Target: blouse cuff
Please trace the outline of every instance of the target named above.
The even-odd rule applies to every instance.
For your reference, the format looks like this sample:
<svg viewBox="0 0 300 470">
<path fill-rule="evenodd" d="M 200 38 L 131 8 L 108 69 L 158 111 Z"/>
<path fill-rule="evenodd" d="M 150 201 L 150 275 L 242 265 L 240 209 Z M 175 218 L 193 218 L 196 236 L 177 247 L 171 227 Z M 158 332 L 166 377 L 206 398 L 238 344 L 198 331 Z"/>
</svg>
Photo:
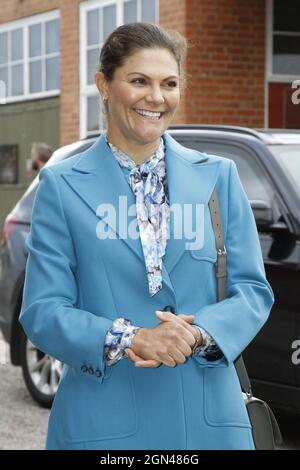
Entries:
<svg viewBox="0 0 300 470">
<path fill-rule="evenodd" d="M 124 318 L 117 318 L 113 323 L 111 327 L 107 332 L 104 345 L 104 359 L 108 367 L 117 363 L 117 362 L 125 357 L 125 349 L 130 348 L 132 340 L 137 331 L 140 327 L 133 326 L 129 320 Z"/>
<path fill-rule="evenodd" d="M 193 325 L 193 326 L 198 328 L 199 329 L 202 336 L 203 341 L 200 346 L 196 347 L 193 352 L 193 355 L 196 355 L 201 356 L 207 360 L 208 361 L 215 361 L 224 357 L 223 353 L 222 352 L 212 337 L 203 329 L 197 325 Z"/>
</svg>

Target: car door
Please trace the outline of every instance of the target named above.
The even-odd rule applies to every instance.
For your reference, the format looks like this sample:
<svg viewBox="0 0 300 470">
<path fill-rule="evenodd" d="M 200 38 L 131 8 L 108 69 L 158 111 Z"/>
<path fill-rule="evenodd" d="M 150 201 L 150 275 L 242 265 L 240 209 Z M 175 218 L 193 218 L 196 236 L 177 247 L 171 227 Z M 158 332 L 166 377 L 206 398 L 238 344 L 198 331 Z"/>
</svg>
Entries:
<svg viewBox="0 0 300 470">
<path fill-rule="evenodd" d="M 248 347 L 243 354 L 248 370 L 249 376 L 257 381 L 295 386 L 296 382 L 295 366 L 291 360 L 292 351 L 290 346 L 296 337 L 296 301 L 290 293 L 298 293 L 299 279 L 295 276 L 298 259 L 298 254 L 295 246 L 291 246 L 290 239 L 285 245 L 284 236 L 278 238 L 278 234 L 274 237 L 274 233 L 265 233 L 259 230 L 260 239 L 267 277 L 273 289 L 276 301 L 268 321 Z M 229 158 L 235 161 L 244 188 L 250 201 L 263 201 L 272 208 L 276 218 L 280 221 L 280 210 L 276 202 L 277 198 L 277 190 L 255 151 L 246 145 L 238 142 L 214 139 L 210 141 L 204 137 L 194 137 L 177 139 L 184 145 L 209 154 L 214 154 Z"/>
</svg>

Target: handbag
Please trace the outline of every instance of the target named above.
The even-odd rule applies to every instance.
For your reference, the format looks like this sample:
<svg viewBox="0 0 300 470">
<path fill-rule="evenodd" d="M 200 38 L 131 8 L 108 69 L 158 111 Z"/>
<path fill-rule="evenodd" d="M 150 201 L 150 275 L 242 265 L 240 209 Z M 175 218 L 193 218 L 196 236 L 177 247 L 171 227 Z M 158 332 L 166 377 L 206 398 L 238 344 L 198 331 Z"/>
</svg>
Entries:
<svg viewBox="0 0 300 470">
<path fill-rule="evenodd" d="M 282 437 L 278 423 L 271 409 L 267 403 L 253 396 L 250 380 L 241 354 L 234 363 L 241 387 L 242 393 L 252 428 L 252 434 L 255 447 L 256 450 L 274 450 L 276 446 L 282 443 Z M 209 208 L 215 239 L 217 254 L 216 268 L 217 290 L 218 301 L 224 300 L 227 297 L 226 290 L 227 268 L 226 270 L 227 256 L 223 231 L 221 213 L 217 193 L 215 188 L 209 200 Z"/>
</svg>

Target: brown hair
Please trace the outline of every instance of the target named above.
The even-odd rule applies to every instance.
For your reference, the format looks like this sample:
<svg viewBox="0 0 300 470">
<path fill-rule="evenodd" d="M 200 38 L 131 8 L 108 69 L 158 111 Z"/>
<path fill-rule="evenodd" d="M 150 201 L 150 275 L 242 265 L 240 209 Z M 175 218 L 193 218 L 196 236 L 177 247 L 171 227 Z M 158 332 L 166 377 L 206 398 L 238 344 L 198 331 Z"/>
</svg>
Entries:
<svg viewBox="0 0 300 470">
<path fill-rule="evenodd" d="M 101 50 L 99 71 L 103 73 L 106 80 L 109 81 L 113 80 L 115 69 L 123 65 L 128 57 L 139 50 L 147 48 L 163 48 L 169 50 L 173 55 L 178 65 L 179 73 L 181 75 L 181 63 L 187 48 L 187 41 L 181 34 L 175 31 L 169 31 L 155 24 L 143 22 L 136 22 L 123 25 L 117 28 L 107 37 Z"/>
<path fill-rule="evenodd" d="M 48 161 L 52 154 L 54 150 L 51 146 L 45 143 L 32 143 L 31 151 L 31 155 L 33 155 L 33 154 L 37 156 L 39 160 L 45 163 Z"/>
</svg>

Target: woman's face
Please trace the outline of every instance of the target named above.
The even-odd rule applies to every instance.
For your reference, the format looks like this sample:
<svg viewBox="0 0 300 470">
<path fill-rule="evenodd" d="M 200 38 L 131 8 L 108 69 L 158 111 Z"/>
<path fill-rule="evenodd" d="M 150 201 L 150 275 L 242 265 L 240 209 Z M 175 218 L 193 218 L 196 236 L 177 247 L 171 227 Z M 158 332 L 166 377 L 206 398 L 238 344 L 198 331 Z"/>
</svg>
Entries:
<svg viewBox="0 0 300 470">
<path fill-rule="evenodd" d="M 131 144 L 147 144 L 156 143 L 167 128 L 178 106 L 180 98 L 178 65 L 173 55 L 167 49 L 158 48 L 154 49 L 143 49 L 128 57 L 124 65 L 116 69 L 112 81 L 106 82 L 102 73 L 96 73 L 96 82 L 102 96 L 108 96 L 108 135 L 116 145 L 130 141 Z"/>
</svg>

